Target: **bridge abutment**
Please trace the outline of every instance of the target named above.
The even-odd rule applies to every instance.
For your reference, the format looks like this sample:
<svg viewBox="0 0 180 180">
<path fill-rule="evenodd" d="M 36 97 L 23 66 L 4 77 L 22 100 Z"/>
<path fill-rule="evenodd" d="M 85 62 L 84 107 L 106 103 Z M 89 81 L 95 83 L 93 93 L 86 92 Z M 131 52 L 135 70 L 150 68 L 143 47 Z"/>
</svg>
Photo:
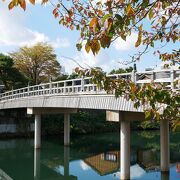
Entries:
<svg viewBox="0 0 180 180">
<path fill-rule="evenodd" d="M 169 150 L 169 120 L 161 120 L 160 123 L 160 155 L 161 153 L 160 160 L 161 158 L 160 162 L 161 172 L 169 172 L 170 155 Z"/>
</svg>

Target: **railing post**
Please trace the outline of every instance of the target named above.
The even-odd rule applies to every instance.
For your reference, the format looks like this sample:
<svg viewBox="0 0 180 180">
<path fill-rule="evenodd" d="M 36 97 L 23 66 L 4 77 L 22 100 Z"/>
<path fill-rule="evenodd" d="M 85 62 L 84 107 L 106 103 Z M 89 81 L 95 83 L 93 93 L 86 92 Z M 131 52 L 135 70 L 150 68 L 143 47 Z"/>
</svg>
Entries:
<svg viewBox="0 0 180 180">
<path fill-rule="evenodd" d="M 136 71 L 134 69 L 131 74 L 131 81 L 135 83 L 136 81 Z"/>
<path fill-rule="evenodd" d="M 152 73 L 152 80 L 154 81 L 156 77 L 154 70 Z"/>
<path fill-rule="evenodd" d="M 49 87 L 49 94 L 52 94 L 52 82 L 50 78 Z"/>
<path fill-rule="evenodd" d="M 174 86 L 175 72 L 174 70 L 171 70 L 170 74 L 171 82 L 171 89 L 174 90 L 175 86 Z"/>
<path fill-rule="evenodd" d="M 29 82 L 28 83 L 28 87 L 27 92 L 28 90 L 28 97 L 30 95 L 30 91 Z"/>
<path fill-rule="evenodd" d="M 64 93 L 66 93 L 66 81 L 64 81 Z"/>
<path fill-rule="evenodd" d="M 74 93 L 74 80 L 72 80 L 72 93 Z"/>
<path fill-rule="evenodd" d="M 84 92 L 84 77 L 82 75 L 81 82 L 81 91 Z"/>
</svg>

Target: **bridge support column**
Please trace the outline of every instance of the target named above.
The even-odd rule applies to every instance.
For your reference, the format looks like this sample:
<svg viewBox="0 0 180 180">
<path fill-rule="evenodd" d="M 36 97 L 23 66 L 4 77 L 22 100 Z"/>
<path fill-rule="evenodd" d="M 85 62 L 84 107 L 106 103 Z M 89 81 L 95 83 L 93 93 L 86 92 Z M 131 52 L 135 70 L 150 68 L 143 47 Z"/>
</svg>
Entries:
<svg viewBox="0 0 180 180">
<path fill-rule="evenodd" d="M 69 113 L 65 113 L 64 116 L 64 146 L 69 146 L 70 144 L 70 114 Z"/>
<path fill-rule="evenodd" d="M 160 149 L 161 153 L 160 151 L 161 157 L 160 157 L 161 159 L 160 160 L 161 172 L 169 172 L 169 163 L 170 159 L 169 150 L 169 120 L 161 120 L 160 123 Z"/>
<path fill-rule="evenodd" d="M 39 114 L 35 114 L 35 135 L 34 136 L 35 140 L 33 141 L 35 141 L 34 148 L 38 149 L 39 148 L 41 147 L 41 115 Z"/>
<path fill-rule="evenodd" d="M 120 159 L 121 178 L 122 180 L 126 180 L 130 179 L 130 122 L 128 121 L 123 121 L 122 119 L 121 124 L 120 136 L 121 141 L 120 154 L 121 154 Z"/>
</svg>

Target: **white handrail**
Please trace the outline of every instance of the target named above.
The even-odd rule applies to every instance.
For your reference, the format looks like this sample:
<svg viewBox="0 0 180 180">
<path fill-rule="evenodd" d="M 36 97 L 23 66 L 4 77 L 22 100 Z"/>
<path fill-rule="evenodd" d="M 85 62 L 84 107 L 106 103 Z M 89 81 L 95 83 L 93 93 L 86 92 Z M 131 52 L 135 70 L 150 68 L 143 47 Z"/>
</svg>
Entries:
<svg viewBox="0 0 180 180">
<path fill-rule="evenodd" d="M 17 89 L 3 93 L 0 94 L 0 101 L 5 101 L 5 100 L 21 98 L 33 96 L 57 95 L 61 95 L 90 94 L 102 94 L 107 93 L 103 90 L 98 88 L 97 85 L 91 83 L 91 77 L 84 77 L 86 78 L 81 78 L 68 80 L 52 82 L 39 84 L 39 85 L 32 86 L 28 86 L 23 88 Z M 169 88 L 169 87 L 173 90 L 179 90 L 180 88 L 180 70 L 175 70 L 165 69 L 167 70 L 153 71 L 138 72 L 126 73 L 118 74 L 106 75 L 112 78 L 120 78 L 131 79 L 131 77 L 135 77 L 134 80 L 136 84 L 150 83 L 153 81 L 159 83 L 168 83 L 167 87 Z M 174 80 L 178 80 L 178 85 L 174 87 Z"/>
</svg>

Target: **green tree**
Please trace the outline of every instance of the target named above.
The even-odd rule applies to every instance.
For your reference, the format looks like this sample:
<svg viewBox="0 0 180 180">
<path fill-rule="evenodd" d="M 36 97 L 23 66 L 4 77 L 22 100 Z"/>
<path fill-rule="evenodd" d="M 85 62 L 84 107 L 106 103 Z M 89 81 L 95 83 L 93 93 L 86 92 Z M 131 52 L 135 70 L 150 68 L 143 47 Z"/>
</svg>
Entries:
<svg viewBox="0 0 180 180">
<path fill-rule="evenodd" d="M 115 74 L 128 73 L 133 71 L 133 68 L 131 67 L 130 67 L 123 69 L 124 68 L 115 69 L 117 70 L 113 69 L 112 72 L 111 70 L 109 74 Z"/>
<path fill-rule="evenodd" d="M 67 80 L 68 79 L 68 75 L 64 74 L 62 74 L 58 76 L 52 81 L 60 81 Z"/>
<path fill-rule="evenodd" d="M 54 79 L 58 76 L 60 75 L 60 71 L 61 67 L 59 63 L 52 47 L 52 46 L 46 43 L 37 43 L 37 44 L 31 47 L 27 47 L 27 46 L 21 48 L 16 52 L 14 52 L 10 54 L 13 59 L 15 63 L 15 67 L 21 72 L 22 72 L 32 85 L 37 84 L 44 82 L 48 82 L 50 79 Z"/>
<path fill-rule="evenodd" d="M 75 79 L 79 77 L 79 74 L 75 72 L 71 72 L 73 73 L 69 75 L 67 79 Z"/>
<path fill-rule="evenodd" d="M 11 90 L 13 88 L 19 88 L 24 86 L 27 85 L 27 81 L 23 75 L 14 67 L 14 63 L 12 58 L 8 56 L 6 56 L 2 54 L 0 54 L 0 79 L 4 85 L 5 86 L 5 90 Z"/>
</svg>

